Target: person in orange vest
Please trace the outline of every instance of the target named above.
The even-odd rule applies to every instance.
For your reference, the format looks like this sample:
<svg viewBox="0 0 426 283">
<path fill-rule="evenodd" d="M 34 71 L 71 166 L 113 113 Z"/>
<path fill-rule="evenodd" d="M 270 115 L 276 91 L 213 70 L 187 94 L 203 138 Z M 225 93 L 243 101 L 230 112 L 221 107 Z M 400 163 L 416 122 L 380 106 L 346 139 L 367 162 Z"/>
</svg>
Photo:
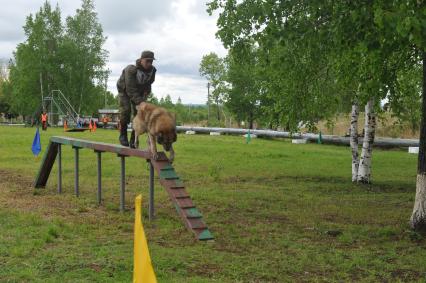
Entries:
<svg viewBox="0 0 426 283">
<path fill-rule="evenodd" d="M 41 116 L 42 128 L 42 130 L 46 131 L 44 130 L 47 130 L 47 114 L 44 110 Z"/>
<path fill-rule="evenodd" d="M 107 127 L 108 119 L 106 115 L 102 118 L 103 126 L 103 128 L 106 128 Z"/>
<path fill-rule="evenodd" d="M 67 131 L 68 130 L 68 126 L 67 121 L 65 118 L 63 124 L 64 127 L 64 131 Z"/>
</svg>

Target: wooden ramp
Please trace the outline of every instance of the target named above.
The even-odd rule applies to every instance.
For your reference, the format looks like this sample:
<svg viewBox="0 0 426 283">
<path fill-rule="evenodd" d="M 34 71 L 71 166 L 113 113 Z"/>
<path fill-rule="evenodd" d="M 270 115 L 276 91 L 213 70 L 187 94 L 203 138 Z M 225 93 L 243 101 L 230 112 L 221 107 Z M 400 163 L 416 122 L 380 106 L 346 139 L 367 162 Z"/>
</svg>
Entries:
<svg viewBox="0 0 426 283">
<path fill-rule="evenodd" d="M 46 150 L 38 173 L 34 183 L 34 188 L 40 188 L 45 187 L 55 160 L 58 160 L 58 187 L 61 187 L 61 145 L 71 145 L 75 150 L 75 177 L 76 194 L 78 197 L 78 150 L 84 148 L 91 149 L 98 153 L 98 158 L 102 152 L 109 152 L 117 154 L 122 160 L 122 192 L 120 196 L 123 209 L 124 207 L 124 157 L 137 157 L 148 160 L 158 175 L 160 180 L 160 184 L 165 188 L 179 215 L 180 215 L 188 229 L 193 232 L 198 240 L 212 240 L 214 238 L 203 220 L 202 215 L 195 206 L 182 181 L 178 176 L 164 153 L 160 151 L 158 160 L 152 160 L 150 152 L 137 149 L 133 149 L 119 145 L 103 143 L 65 137 L 51 137 L 47 150 Z M 100 163 L 98 159 L 98 190 L 100 190 Z M 150 184 L 153 184 L 153 171 L 150 175 Z"/>
</svg>

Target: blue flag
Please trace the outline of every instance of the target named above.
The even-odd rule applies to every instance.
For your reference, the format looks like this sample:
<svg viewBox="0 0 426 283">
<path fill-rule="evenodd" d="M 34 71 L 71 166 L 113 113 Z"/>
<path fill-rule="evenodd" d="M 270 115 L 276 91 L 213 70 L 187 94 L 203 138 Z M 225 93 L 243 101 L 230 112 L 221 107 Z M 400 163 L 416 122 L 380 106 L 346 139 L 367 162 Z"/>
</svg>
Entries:
<svg viewBox="0 0 426 283">
<path fill-rule="evenodd" d="M 41 151 L 41 145 L 40 138 L 39 129 L 37 126 L 36 134 L 35 134 L 31 149 L 34 155 L 37 156 Z"/>
</svg>

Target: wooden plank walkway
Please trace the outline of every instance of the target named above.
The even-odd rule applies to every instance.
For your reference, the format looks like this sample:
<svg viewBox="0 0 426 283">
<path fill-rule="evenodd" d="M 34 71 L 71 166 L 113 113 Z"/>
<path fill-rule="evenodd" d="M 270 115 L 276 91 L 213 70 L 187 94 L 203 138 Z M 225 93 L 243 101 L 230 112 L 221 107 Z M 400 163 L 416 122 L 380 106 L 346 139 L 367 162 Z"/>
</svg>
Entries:
<svg viewBox="0 0 426 283">
<path fill-rule="evenodd" d="M 125 147 L 118 145 L 71 138 L 54 136 L 50 140 L 49 144 L 45 153 L 34 183 L 34 188 L 41 188 L 46 186 L 50 174 L 58 154 L 61 150 L 61 145 L 71 145 L 76 151 L 76 178 L 76 195 L 78 195 L 78 150 L 84 148 L 91 149 L 98 153 L 105 152 L 109 152 L 114 153 L 121 157 L 138 157 L 149 161 L 159 176 L 160 183 L 166 190 L 179 215 L 188 229 L 193 232 L 198 240 L 212 240 L 214 238 L 204 221 L 202 215 L 195 206 L 182 181 L 176 173 L 164 152 L 159 152 L 159 158 L 156 160 L 151 159 L 151 153 L 147 151 Z M 123 183 L 121 201 L 124 209 L 124 185 Z M 122 180 L 124 177 L 124 158 L 122 158 Z M 152 179 L 149 183 L 153 183 L 153 174 L 150 174 Z M 62 176 L 60 171 L 58 176 Z"/>
</svg>

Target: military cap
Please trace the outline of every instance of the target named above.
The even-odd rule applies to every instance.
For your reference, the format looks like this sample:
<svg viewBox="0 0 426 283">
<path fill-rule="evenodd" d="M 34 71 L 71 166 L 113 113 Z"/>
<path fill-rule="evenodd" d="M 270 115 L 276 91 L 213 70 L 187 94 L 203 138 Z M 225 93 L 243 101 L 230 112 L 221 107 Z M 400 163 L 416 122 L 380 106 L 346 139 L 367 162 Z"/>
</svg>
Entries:
<svg viewBox="0 0 426 283">
<path fill-rule="evenodd" d="M 150 59 L 155 60 L 154 56 L 154 52 L 146 50 L 142 52 L 141 55 L 141 59 Z"/>
</svg>

